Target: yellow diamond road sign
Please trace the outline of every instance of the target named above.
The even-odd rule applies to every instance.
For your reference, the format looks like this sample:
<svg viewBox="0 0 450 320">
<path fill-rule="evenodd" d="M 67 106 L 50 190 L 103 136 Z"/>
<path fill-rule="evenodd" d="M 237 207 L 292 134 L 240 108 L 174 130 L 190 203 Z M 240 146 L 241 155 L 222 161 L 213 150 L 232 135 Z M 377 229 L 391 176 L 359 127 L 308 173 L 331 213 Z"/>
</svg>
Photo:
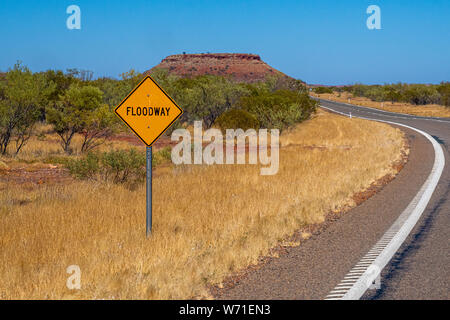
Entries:
<svg viewBox="0 0 450 320">
<path fill-rule="evenodd" d="M 132 130 L 147 146 L 151 146 L 159 137 L 183 112 L 178 106 L 150 76 L 146 76 L 128 96 L 116 107 L 115 112 Z"/>
</svg>

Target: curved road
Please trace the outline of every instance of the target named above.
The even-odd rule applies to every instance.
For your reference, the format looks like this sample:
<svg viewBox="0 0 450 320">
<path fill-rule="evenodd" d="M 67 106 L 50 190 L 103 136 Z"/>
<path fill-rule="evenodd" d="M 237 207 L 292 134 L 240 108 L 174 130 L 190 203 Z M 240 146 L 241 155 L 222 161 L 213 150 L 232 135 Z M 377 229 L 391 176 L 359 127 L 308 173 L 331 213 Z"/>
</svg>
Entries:
<svg viewBox="0 0 450 320">
<path fill-rule="evenodd" d="M 324 299 L 335 291 L 337 285 L 345 282 L 353 283 L 351 270 L 357 270 L 378 244 L 381 239 L 415 198 L 422 186 L 428 179 L 435 163 L 435 150 L 429 140 L 416 131 L 399 126 L 407 135 L 411 148 L 409 161 L 395 179 L 387 185 L 378 193 L 331 224 L 319 234 L 313 236 L 301 246 L 289 249 L 287 253 L 279 258 L 270 261 L 255 271 L 251 272 L 230 289 L 225 289 L 220 292 L 218 298 L 223 299 Z M 420 218 L 393 257 L 383 269 L 376 288 L 367 290 L 361 299 L 450 299 L 450 257 L 448 229 L 450 225 L 450 119 L 421 117 L 393 113 L 336 102 L 321 100 L 321 106 L 329 110 L 354 116 L 398 123 L 422 130 L 432 136 L 441 145 L 445 159 L 445 166 L 438 183 Z"/>
</svg>

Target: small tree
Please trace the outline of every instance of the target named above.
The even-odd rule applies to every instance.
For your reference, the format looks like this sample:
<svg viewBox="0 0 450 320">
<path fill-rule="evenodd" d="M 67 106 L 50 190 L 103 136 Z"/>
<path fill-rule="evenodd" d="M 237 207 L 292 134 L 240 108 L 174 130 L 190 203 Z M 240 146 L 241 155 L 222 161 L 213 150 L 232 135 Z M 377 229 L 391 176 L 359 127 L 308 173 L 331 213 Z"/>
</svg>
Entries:
<svg viewBox="0 0 450 320">
<path fill-rule="evenodd" d="M 60 101 L 49 107 L 47 111 L 47 121 L 53 125 L 55 131 L 61 139 L 61 145 L 63 149 L 67 154 L 71 154 L 73 151 L 70 146 L 73 138 L 76 133 L 86 132 L 93 121 L 94 115 L 102 104 L 102 91 L 96 87 L 88 85 L 80 87 L 72 84 L 64 95 L 60 96 Z"/>
<path fill-rule="evenodd" d="M 104 104 L 102 106 L 92 112 L 87 119 L 85 128 L 79 133 L 83 136 L 83 140 L 81 148 L 81 152 L 84 153 L 93 149 L 97 147 L 105 142 L 107 138 L 111 136 L 113 132 L 113 126 L 115 123 L 117 118 L 114 115 L 110 110 L 108 105 Z"/>
<path fill-rule="evenodd" d="M 219 116 L 216 120 L 214 124 L 220 127 L 225 134 L 227 129 L 241 129 L 245 131 L 249 129 L 259 129 L 259 122 L 257 118 L 252 114 L 244 110 L 236 109 L 233 109 L 226 111 Z"/>
<path fill-rule="evenodd" d="M 240 86 L 235 84 L 223 77 L 206 75 L 192 78 L 193 79 L 185 78 L 174 80 L 171 85 L 166 87 L 168 92 L 181 107 L 185 111 L 180 120 L 181 121 L 203 120 L 205 128 L 210 128 L 218 116 L 232 107 L 234 102 L 239 100 L 240 96 L 246 91 L 244 86 Z"/>
<path fill-rule="evenodd" d="M 437 91 L 439 92 L 440 96 L 440 103 L 445 106 L 450 107 L 450 82 L 443 82 L 438 86 Z"/>
<path fill-rule="evenodd" d="M 47 103 L 49 96 L 54 89 L 54 85 L 45 81 L 45 77 L 40 74 L 34 74 L 27 68 L 17 63 L 13 68 L 9 70 L 4 81 L 1 83 L 0 90 L 0 153 L 6 154 L 9 143 L 13 140 L 16 142 L 15 147 L 15 154 L 18 154 L 21 149 L 31 137 L 34 127 L 42 109 Z"/>
<path fill-rule="evenodd" d="M 395 102 L 399 101 L 401 98 L 401 94 L 394 88 L 389 86 L 385 88 L 385 93 L 384 95 L 387 100 L 391 101 L 392 105 Z"/>
</svg>

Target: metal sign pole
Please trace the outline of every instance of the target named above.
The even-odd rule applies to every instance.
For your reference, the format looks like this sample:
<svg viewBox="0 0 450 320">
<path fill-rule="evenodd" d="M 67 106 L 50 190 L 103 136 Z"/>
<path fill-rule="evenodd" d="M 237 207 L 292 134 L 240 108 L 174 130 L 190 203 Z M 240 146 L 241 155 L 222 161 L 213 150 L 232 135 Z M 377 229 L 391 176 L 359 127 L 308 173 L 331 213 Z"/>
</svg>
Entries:
<svg viewBox="0 0 450 320">
<path fill-rule="evenodd" d="M 146 235 L 148 238 L 151 233 L 152 229 L 152 148 L 151 146 L 146 148 L 146 172 L 147 170 L 146 177 Z"/>
<path fill-rule="evenodd" d="M 115 109 L 116 115 L 123 120 L 138 137 L 147 145 L 146 152 L 146 236 L 149 237 L 152 232 L 152 148 L 151 146 L 167 128 L 168 128 L 183 114 L 183 110 L 177 105 L 151 77 L 147 75 Z M 150 96 L 154 97 L 153 102 L 150 101 Z M 162 112 L 153 111 L 158 109 Z"/>
</svg>

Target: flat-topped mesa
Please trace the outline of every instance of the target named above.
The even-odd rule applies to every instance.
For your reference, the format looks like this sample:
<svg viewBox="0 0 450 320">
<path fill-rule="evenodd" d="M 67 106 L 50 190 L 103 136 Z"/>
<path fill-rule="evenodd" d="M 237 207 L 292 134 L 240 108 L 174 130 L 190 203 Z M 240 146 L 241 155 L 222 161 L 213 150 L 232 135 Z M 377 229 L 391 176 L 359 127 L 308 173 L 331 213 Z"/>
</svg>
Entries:
<svg viewBox="0 0 450 320">
<path fill-rule="evenodd" d="M 270 66 L 261 60 L 260 56 L 256 54 L 234 53 L 204 53 L 200 54 L 183 54 L 171 55 L 163 59 L 160 64 L 149 70 L 145 73 L 151 73 L 153 69 L 158 68 L 166 69 L 171 73 L 183 77 L 189 77 L 203 75 L 209 75 L 228 76 L 238 82 L 255 82 L 265 80 L 268 75 L 273 75 L 280 76 L 292 79 L 286 75 Z"/>
<path fill-rule="evenodd" d="M 256 60 L 261 61 L 260 56 L 255 54 L 231 53 L 208 53 L 204 54 L 182 54 L 172 55 L 168 56 L 161 61 L 161 63 L 168 62 L 187 60 L 202 59 L 216 59 L 220 60 L 224 59 L 241 60 Z"/>
</svg>

